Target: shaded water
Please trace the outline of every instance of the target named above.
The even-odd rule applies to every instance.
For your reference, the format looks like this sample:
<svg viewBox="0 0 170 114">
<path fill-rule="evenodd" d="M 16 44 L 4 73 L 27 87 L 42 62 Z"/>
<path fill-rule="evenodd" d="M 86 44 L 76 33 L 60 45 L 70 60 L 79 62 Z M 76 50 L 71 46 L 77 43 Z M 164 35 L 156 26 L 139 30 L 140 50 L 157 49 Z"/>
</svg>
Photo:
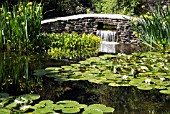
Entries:
<svg viewBox="0 0 170 114">
<path fill-rule="evenodd" d="M 41 99 L 50 99 L 54 101 L 54 102 L 65 99 L 70 99 L 80 101 L 78 102 L 88 104 L 101 103 L 111 107 L 115 108 L 115 114 L 170 114 L 170 95 L 165 95 L 161 94 L 157 91 L 143 91 L 139 90 L 134 87 L 110 87 L 107 85 L 100 85 L 91 83 L 87 81 L 75 81 L 61 82 L 57 82 L 50 78 L 43 77 L 33 76 L 33 70 L 38 69 L 45 68 L 51 66 L 60 66 L 66 64 L 71 64 L 70 61 L 57 61 L 50 58 L 46 56 L 40 55 L 23 55 L 19 53 L 5 53 L 1 52 L 0 55 L 0 92 L 6 92 L 12 95 L 18 95 L 26 93 L 37 93 L 41 95 Z"/>
</svg>

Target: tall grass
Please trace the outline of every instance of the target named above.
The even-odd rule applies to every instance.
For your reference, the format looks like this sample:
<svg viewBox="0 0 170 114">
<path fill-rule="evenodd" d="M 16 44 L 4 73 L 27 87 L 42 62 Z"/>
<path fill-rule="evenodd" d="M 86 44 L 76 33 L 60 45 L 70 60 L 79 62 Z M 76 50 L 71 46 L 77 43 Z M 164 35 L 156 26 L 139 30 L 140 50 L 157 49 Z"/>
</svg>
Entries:
<svg viewBox="0 0 170 114">
<path fill-rule="evenodd" d="M 155 11 L 151 12 L 149 12 L 146 14 L 137 19 L 132 23 L 132 27 L 136 36 L 141 38 L 144 44 L 152 48 L 153 49 L 166 50 L 170 45 L 170 8 L 168 6 L 164 7 L 160 5 L 157 5 Z"/>
<path fill-rule="evenodd" d="M 12 12 L 9 8 L 7 1 L 6 3 L 2 4 L 2 6 L 0 9 L 0 44 L 1 50 L 3 47 L 17 50 L 25 50 L 28 48 L 34 48 L 31 46 L 33 46 L 37 38 L 37 36 L 40 32 L 40 28 L 42 17 L 42 9 L 41 4 L 39 4 L 35 2 L 20 2 L 12 7 Z"/>
</svg>

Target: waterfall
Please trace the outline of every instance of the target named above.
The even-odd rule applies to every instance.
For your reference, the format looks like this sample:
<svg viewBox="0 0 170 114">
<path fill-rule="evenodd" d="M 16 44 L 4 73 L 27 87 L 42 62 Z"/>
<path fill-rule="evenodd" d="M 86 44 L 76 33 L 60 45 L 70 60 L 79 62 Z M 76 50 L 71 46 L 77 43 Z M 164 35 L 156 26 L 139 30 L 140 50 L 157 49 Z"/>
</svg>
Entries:
<svg viewBox="0 0 170 114">
<path fill-rule="evenodd" d="M 103 41 L 115 42 L 116 40 L 116 32 L 115 31 L 105 30 L 97 30 L 96 35 L 101 37 Z"/>
<path fill-rule="evenodd" d="M 101 37 L 102 40 L 101 43 L 99 50 L 100 52 L 109 53 L 116 53 L 116 51 L 115 47 L 118 43 L 116 41 L 116 32 L 108 30 L 97 30 L 96 35 L 100 37 Z"/>
</svg>

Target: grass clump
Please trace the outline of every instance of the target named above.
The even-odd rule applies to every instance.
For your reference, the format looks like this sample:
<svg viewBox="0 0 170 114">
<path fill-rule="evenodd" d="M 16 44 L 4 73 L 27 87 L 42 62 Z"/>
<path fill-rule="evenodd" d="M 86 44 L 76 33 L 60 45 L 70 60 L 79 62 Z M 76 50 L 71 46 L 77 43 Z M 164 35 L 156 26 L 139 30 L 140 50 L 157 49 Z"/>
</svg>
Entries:
<svg viewBox="0 0 170 114">
<path fill-rule="evenodd" d="M 158 5 L 155 10 L 156 11 L 146 13 L 146 14 L 141 16 L 141 18 L 137 18 L 136 20 L 133 20 L 132 25 L 134 31 L 133 34 L 134 34 L 142 39 L 143 43 L 152 49 L 160 50 L 164 50 L 164 51 L 168 49 L 170 45 L 170 7 L 168 6 L 164 7 L 160 5 Z"/>
<path fill-rule="evenodd" d="M 10 3 L 7 2 L 3 3 L 0 9 L 0 45 L 1 49 L 9 49 L 20 50 L 25 50 L 31 48 L 33 49 L 33 46 L 36 41 L 37 43 L 37 36 L 40 32 L 40 29 L 42 17 L 42 7 L 41 3 L 31 2 L 19 2 L 10 9 L 9 4 Z"/>
</svg>

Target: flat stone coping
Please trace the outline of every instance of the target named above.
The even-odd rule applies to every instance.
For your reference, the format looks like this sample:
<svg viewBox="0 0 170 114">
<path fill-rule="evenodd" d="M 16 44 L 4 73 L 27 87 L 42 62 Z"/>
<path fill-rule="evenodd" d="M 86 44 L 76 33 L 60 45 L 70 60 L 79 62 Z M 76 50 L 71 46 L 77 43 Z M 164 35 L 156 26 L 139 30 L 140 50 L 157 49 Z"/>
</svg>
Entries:
<svg viewBox="0 0 170 114">
<path fill-rule="evenodd" d="M 42 24 L 53 22 L 60 20 L 72 20 L 76 19 L 89 18 L 87 17 L 91 18 L 89 17 L 98 18 L 105 18 L 116 19 L 120 19 L 125 20 L 125 19 L 129 20 L 132 18 L 130 16 L 119 14 L 77 14 L 79 15 L 75 15 L 63 17 L 59 17 L 51 19 L 48 19 L 41 21 L 41 25 Z"/>
</svg>

